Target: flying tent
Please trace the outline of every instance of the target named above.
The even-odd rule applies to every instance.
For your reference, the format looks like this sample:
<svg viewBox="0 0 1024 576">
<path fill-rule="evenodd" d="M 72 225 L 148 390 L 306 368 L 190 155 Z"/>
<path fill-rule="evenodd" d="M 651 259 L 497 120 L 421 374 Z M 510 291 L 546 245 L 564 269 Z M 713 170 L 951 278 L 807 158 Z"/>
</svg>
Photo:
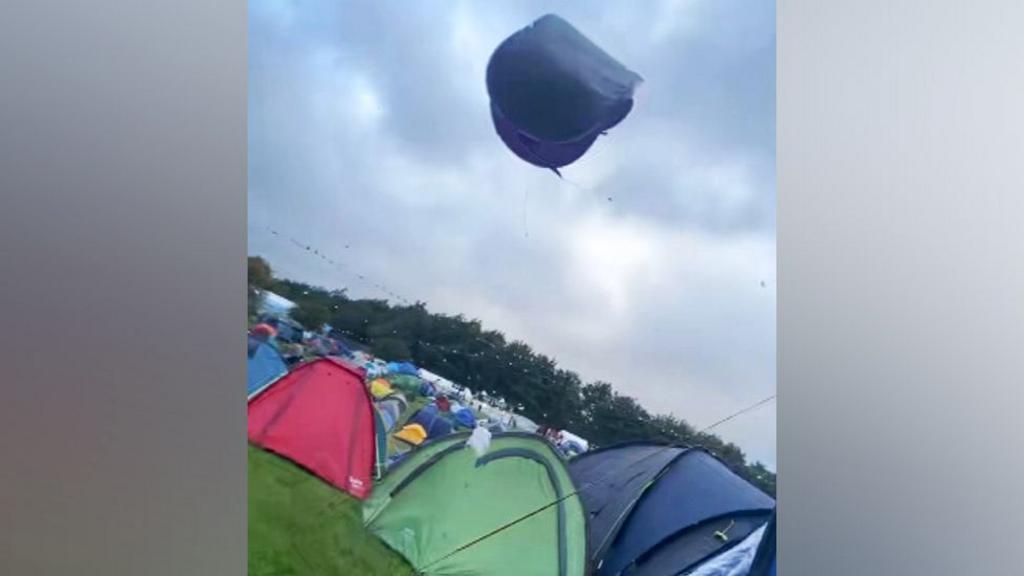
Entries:
<svg viewBox="0 0 1024 576">
<path fill-rule="evenodd" d="M 370 494 L 376 452 L 375 441 L 374 408 L 360 375 L 333 358 L 315 360 L 299 366 L 250 402 L 248 408 L 248 437 L 250 442 L 289 459 L 331 484 L 363 500 Z"/>
<path fill-rule="evenodd" d="M 247 397 L 251 398 L 288 372 L 288 368 L 280 354 L 272 345 L 257 338 L 250 336 L 248 340 L 247 357 Z"/>
<path fill-rule="evenodd" d="M 632 109 L 634 89 L 642 82 L 641 77 L 628 69 L 597 46 L 562 18 L 549 13 L 510 36 L 496 48 L 487 66 L 486 83 L 491 102 L 491 112 L 496 132 L 507 147 L 523 161 L 558 172 L 558 168 L 572 163 L 582 156 L 600 135 L 622 121 Z"/>
<path fill-rule="evenodd" d="M 589 519 L 589 557 L 598 576 L 615 575 L 646 576 L 683 574 L 744 540 L 768 521 L 774 509 L 774 500 L 732 472 L 726 465 L 704 450 L 647 443 L 627 443 L 588 452 L 570 461 L 570 471 L 580 491 Z"/>
<path fill-rule="evenodd" d="M 505 576 L 532 574 L 579 576 L 586 574 L 586 522 L 583 508 L 563 459 L 551 445 L 536 435 L 508 433 L 494 435 L 483 457 L 465 445 L 470 433 L 460 433 L 426 443 L 410 452 L 386 474 L 362 509 L 367 528 L 407 559 L 419 575 L 478 574 Z"/>
</svg>

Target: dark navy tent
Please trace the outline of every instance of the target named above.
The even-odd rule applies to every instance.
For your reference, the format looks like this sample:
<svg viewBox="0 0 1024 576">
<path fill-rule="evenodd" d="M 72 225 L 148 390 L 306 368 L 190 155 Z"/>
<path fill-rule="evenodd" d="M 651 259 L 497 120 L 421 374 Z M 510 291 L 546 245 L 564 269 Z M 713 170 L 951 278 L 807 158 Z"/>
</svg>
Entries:
<svg viewBox="0 0 1024 576">
<path fill-rule="evenodd" d="M 776 539 L 776 515 L 773 513 L 771 520 L 768 524 L 763 535 L 758 549 L 750 570 L 749 576 L 777 576 Z"/>
<path fill-rule="evenodd" d="M 424 407 L 417 412 L 408 420 L 407 424 L 418 424 L 422 426 L 427 434 L 427 438 L 432 439 L 452 433 L 452 423 L 442 416 L 436 405 L 431 404 Z"/>
<path fill-rule="evenodd" d="M 248 340 L 247 385 L 247 397 L 251 398 L 282 376 L 288 373 L 288 368 L 281 356 L 272 345 L 250 336 Z"/>
<path fill-rule="evenodd" d="M 597 575 L 616 575 L 643 576 L 684 574 L 743 540 L 768 521 L 775 507 L 773 499 L 731 471 L 726 465 L 704 450 L 647 443 L 628 443 L 588 452 L 570 461 L 570 471 L 582 497 L 589 519 L 588 553 Z"/>
<path fill-rule="evenodd" d="M 497 134 L 512 152 L 529 163 L 554 170 L 572 163 L 582 156 L 601 134 L 620 123 L 632 109 L 634 90 L 643 80 L 604 51 L 562 18 L 549 13 L 510 36 L 496 48 L 487 66 L 486 83 L 491 102 L 491 114 Z"/>
</svg>

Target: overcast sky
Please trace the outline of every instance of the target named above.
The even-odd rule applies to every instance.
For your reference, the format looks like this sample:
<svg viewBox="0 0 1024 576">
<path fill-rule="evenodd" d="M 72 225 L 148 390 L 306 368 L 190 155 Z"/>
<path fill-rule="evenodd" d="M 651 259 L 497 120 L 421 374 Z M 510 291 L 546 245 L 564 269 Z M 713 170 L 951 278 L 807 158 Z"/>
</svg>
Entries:
<svg viewBox="0 0 1024 576">
<path fill-rule="evenodd" d="M 775 9 L 771 1 L 536 2 L 382 2 L 250 0 L 249 13 L 249 253 L 265 256 L 277 275 L 332 288 L 346 288 L 353 297 L 383 297 L 375 283 L 438 312 L 464 314 L 525 342 L 590 381 L 605 379 L 655 413 L 671 413 L 700 428 L 775 393 Z M 514 157 L 493 131 L 484 79 L 488 57 L 501 40 L 549 11 L 557 13 L 645 79 L 632 113 L 559 178 Z M 776 408 L 772 403 L 716 428 L 716 432 L 774 470 L 776 459 Z M 341 262 L 335 266 L 294 245 L 291 236 Z"/>
</svg>

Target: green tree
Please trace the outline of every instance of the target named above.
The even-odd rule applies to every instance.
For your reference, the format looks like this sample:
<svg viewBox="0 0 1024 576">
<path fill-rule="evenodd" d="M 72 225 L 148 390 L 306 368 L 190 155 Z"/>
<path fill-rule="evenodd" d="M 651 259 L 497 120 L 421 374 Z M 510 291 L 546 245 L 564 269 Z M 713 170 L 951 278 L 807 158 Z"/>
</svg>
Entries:
<svg viewBox="0 0 1024 576">
<path fill-rule="evenodd" d="M 270 289 L 274 282 L 272 271 L 270 265 L 262 257 L 256 256 L 249 256 L 247 261 L 248 275 L 248 284 L 259 289 Z"/>
<path fill-rule="evenodd" d="M 308 329 L 314 331 L 319 331 L 324 324 L 328 321 L 330 315 L 328 310 L 324 305 L 316 303 L 299 302 L 296 307 L 291 310 L 290 314 L 291 318 Z"/>
<path fill-rule="evenodd" d="M 430 313 L 422 302 L 406 306 L 394 306 L 384 300 L 350 300 L 343 290 L 330 291 L 300 282 L 273 278 L 269 265 L 259 257 L 250 257 L 249 265 L 250 284 L 277 292 L 298 304 L 291 316 L 309 329 L 318 329 L 327 322 L 340 334 L 356 344 L 365 346 L 382 359 L 396 361 L 410 360 L 453 381 L 502 397 L 511 404 L 520 407 L 519 412 L 540 424 L 572 430 L 598 447 L 630 440 L 646 440 L 706 448 L 739 474 L 771 495 L 775 494 L 775 475 L 760 463 L 748 464 L 742 450 L 712 434 L 698 432 L 688 423 L 669 415 L 652 415 L 631 397 L 617 393 L 612 385 L 606 382 L 583 383 L 576 373 L 560 368 L 554 360 L 533 351 L 525 342 L 509 342 L 501 332 L 484 330 L 478 319 Z"/>
</svg>

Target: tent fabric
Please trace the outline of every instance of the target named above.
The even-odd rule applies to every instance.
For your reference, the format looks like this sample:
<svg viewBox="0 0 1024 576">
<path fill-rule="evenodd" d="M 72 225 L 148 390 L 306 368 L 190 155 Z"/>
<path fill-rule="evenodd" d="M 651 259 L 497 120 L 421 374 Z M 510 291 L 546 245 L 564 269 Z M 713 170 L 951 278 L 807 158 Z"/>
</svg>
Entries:
<svg viewBox="0 0 1024 576">
<path fill-rule="evenodd" d="M 430 383 L 432 382 L 423 381 L 420 388 L 419 393 L 421 396 L 428 397 L 433 397 L 437 394 L 437 390 L 434 384 Z"/>
<path fill-rule="evenodd" d="M 280 354 L 272 345 L 257 338 L 249 337 L 247 352 L 248 356 L 247 365 L 247 397 L 251 398 L 288 372 L 288 368 Z"/>
<path fill-rule="evenodd" d="M 437 407 L 433 405 L 427 405 L 422 408 L 409 419 L 409 423 L 413 423 L 420 424 L 426 432 L 428 437 L 432 439 L 452 433 L 452 424 L 441 415 Z"/>
<path fill-rule="evenodd" d="M 686 575 L 688 576 L 752 576 L 751 566 L 765 530 L 764 525 L 756 530 L 740 543 L 697 567 L 696 569 Z"/>
<path fill-rule="evenodd" d="M 391 385 L 385 379 L 378 378 L 370 382 L 370 391 L 373 396 L 374 397 L 379 399 L 387 396 L 393 392 Z"/>
<path fill-rule="evenodd" d="M 372 402 L 359 374 L 333 359 L 315 359 L 298 367 L 251 401 L 248 406 L 248 439 L 252 443 L 289 459 L 331 484 L 363 500 L 371 493 L 375 454 L 375 428 Z"/>
<path fill-rule="evenodd" d="M 381 401 L 383 402 L 388 401 L 392 401 L 397 402 L 401 407 L 402 412 L 407 408 L 409 403 L 405 395 L 400 392 L 394 392 L 384 397 Z"/>
<path fill-rule="evenodd" d="M 379 402 L 377 406 L 385 421 L 386 429 L 389 432 L 399 420 L 405 409 L 405 405 L 396 398 L 389 397 Z"/>
<path fill-rule="evenodd" d="M 493 435 L 487 453 L 480 457 L 466 445 L 468 431 L 425 443 L 394 464 L 363 508 L 365 526 L 409 561 L 419 575 L 482 574 L 505 576 L 528 574 L 556 574 L 562 576 L 582 576 L 587 573 L 586 552 L 586 517 L 564 460 L 550 444 L 535 435 L 512 433 Z"/>
<path fill-rule="evenodd" d="M 398 364 L 396 371 L 401 374 L 410 375 L 418 378 L 418 368 L 413 364 L 409 362 L 403 362 Z"/>
<path fill-rule="evenodd" d="M 766 526 L 764 533 L 761 539 L 749 572 L 749 576 L 775 576 L 776 572 L 776 523 L 777 515 L 773 512 L 771 519 Z"/>
<path fill-rule="evenodd" d="M 385 432 L 389 432 L 394 428 L 397 423 L 398 419 L 397 413 L 389 409 L 385 409 L 382 405 L 378 405 L 377 412 L 380 418 L 380 426 Z"/>
<path fill-rule="evenodd" d="M 487 66 L 486 81 L 495 128 L 504 143 L 520 158 L 534 165 L 555 169 L 571 163 L 583 155 L 600 134 L 621 122 L 632 109 L 634 90 L 643 80 L 609 55 L 560 17 L 549 13 L 510 36 L 496 48 Z"/>
<path fill-rule="evenodd" d="M 599 575 L 618 574 L 629 566 L 629 574 L 661 574 L 661 569 L 679 570 L 706 560 L 725 549 L 766 523 L 775 504 L 774 500 L 741 478 L 705 450 L 647 443 L 629 443 L 584 453 L 570 462 L 570 469 L 589 514 L 589 553 Z M 724 541 L 714 536 L 716 531 L 726 531 L 729 540 Z"/>
<path fill-rule="evenodd" d="M 427 433 L 423 426 L 416 423 L 405 425 L 399 432 L 395 433 L 395 437 L 414 445 L 419 445 L 425 441 L 427 437 Z"/>
<path fill-rule="evenodd" d="M 375 418 L 374 422 L 375 442 L 375 464 L 374 477 L 379 479 L 387 468 L 388 450 L 388 432 L 390 428 L 384 424 L 383 414 L 375 408 L 374 413 Z"/>
<path fill-rule="evenodd" d="M 476 417 L 472 410 L 468 408 L 462 408 L 454 412 L 454 416 L 456 425 L 471 429 L 476 427 Z"/>
<path fill-rule="evenodd" d="M 391 387 L 409 395 L 419 395 L 423 382 L 419 377 L 401 373 L 394 373 L 384 377 Z"/>
</svg>

